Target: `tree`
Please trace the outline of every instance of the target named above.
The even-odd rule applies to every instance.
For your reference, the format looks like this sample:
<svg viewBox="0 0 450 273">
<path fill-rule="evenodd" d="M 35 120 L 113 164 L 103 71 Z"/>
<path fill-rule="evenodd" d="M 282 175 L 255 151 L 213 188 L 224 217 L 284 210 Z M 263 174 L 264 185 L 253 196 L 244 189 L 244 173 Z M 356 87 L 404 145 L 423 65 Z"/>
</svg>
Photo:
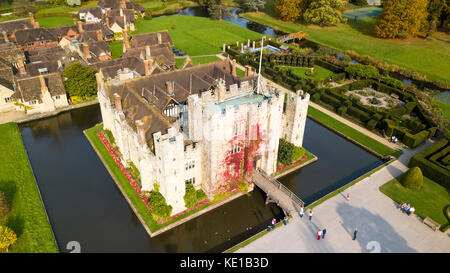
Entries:
<svg viewBox="0 0 450 273">
<path fill-rule="evenodd" d="M 358 79 L 361 78 L 374 78 L 379 76 L 379 72 L 377 68 L 371 65 L 355 64 L 349 64 L 344 70 L 351 76 Z"/>
<path fill-rule="evenodd" d="M 6 198 L 5 193 L 4 195 L 1 191 L 0 193 L 0 223 L 2 219 L 2 218 L 6 216 L 10 209 L 8 202 L 8 200 Z"/>
<path fill-rule="evenodd" d="M 308 7 L 303 15 L 304 21 L 309 24 L 314 24 L 322 26 L 332 26 L 342 22 L 344 22 L 347 20 L 342 15 L 342 11 L 344 10 L 346 2 L 342 0 L 313 0 Z"/>
<path fill-rule="evenodd" d="M 211 18 L 217 20 L 221 20 L 223 15 L 226 14 L 230 15 L 229 14 L 229 12 L 226 5 L 225 6 L 224 0 L 205 0 L 201 2 L 204 2 L 205 4 L 203 5 L 207 6 L 207 9 L 209 14 Z"/>
<path fill-rule="evenodd" d="M 294 22 L 300 19 L 302 14 L 304 11 L 306 7 L 305 7 L 307 0 L 276 0 L 275 6 L 277 14 L 277 15 L 281 20 L 289 22 Z"/>
<path fill-rule="evenodd" d="M 430 0 L 427 8 L 428 14 L 427 20 L 428 22 L 427 35 L 429 35 L 436 30 L 438 26 L 442 26 L 443 21 L 448 17 L 449 9 L 450 9 L 449 4 L 450 0 Z"/>
<path fill-rule="evenodd" d="M 368 5 L 367 0 L 351 0 L 349 1 L 355 5 L 361 6 L 365 6 Z"/>
<path fill-rule="evenodd" d="M 149 198 L 149 204 L 152 211 L 152 213 L 153 217 L 157 220 L 160 218 L 165 219 L 169 218 L 172 212 L 172 206 L 169 205 L 168 206 L 164 197 L 160 192 L 156 191 L 152 191 Z"/>
<path fill-rule="evenodd" d="M 250 11 L 254 11 L 258 12 L 264 9 L 265 5 L 265 1 L 263 0 L 244 0 L 243 2 L 243 6 L 245 10 Z"/>
<path fill-rule="evenodd" d="M 408 170 L 403 176 L 400 181 L 403 186 L 409 189 L 414 190 L 419 190 L 422 188 L 423 184 L 423 175 L 420 168 L 416 166 Z"/>
<path fill-rule="evenodd" d="M 377 37 L 384 38 L 405 38 L 409 36 L 415 37 L 426 28 L 427 23 L 426 19 L 428 15 L 427 8 L 428 0 L 388 0 L 384 2 L 382 14 L 378 16 L 375 26 L 374 31 Z"/>
<path fill-rule="evenodd" d="M 1 226 L 0 224 L 0 249 L 6 249 L 6 252 L 8 252 L 9 247 L 15 243 L 17 239 L 17 237 L 15 233 L 9 228 L 5 226 Z"/>
<path fill-rule="evenodd" d="M 93 67 L 87 66 L 82 64 L 78 62 L 74 62 L 67 66 L 63 70 L 63 75 L 66 81 L 64 82 L 67 93 L 71 96 L 77 96 L 85 99 L 96 95 L 97 91 L 97 84 L 95 75 L 96 71 Z"/>
</svg>

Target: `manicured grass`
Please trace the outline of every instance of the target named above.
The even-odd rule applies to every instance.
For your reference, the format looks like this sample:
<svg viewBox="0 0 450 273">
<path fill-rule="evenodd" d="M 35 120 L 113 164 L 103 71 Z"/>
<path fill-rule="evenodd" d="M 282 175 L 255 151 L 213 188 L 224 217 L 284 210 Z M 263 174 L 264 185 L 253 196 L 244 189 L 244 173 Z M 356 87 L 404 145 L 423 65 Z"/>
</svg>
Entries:
<svg viewBox="0 0 450 273">
<path fill-rule="evenodd" d="M 54 253 L 59 251 L 55 241 L 51 227 L 48 220 L 26 152 L 22 142 L 21 136 L 15 123 L 0 124 L 0 191 L 4 193 L 10 205 L 11 210 L 4 219 L 0 219 L 0 224 L 10 227 L 17 235 L 18 239 L 14 245 L 9 250 L 9 252 L 28 253 Z"/>
<path fill-rule="evenodd" d="M 72 17 L 44 17 L 42 18 L 37 18 L 36 21 L 39 22 L 39 26 L 42 27 L 47 28 L 51 28 L 60 26 L 65 25 L 73 25 L 73 21 Z"/>
<path fill-rule="evenodd" d="M 342 50 L 353 50 L 362 55 L 367 55 L 392 64 L 415 70 L 426 75 L 428 79 L 435 80 L 450 81 L 450 43 L 450 35 L 443 33 L 436 33 L 428 40 L 417 38 L 405 40 L 386 40 L 376 38 L 373 34 L 373 27 L 376 19 L 369 19 L 331 27 L 308 26 L 298 23 L 288 23 L 278 20 L 267 14 L 261 13 L 250 13 L 240 14 L 244 18 L 291 33 L 299 31 L 306 32 L 310 40 L 320 43 Z"/>
<path fill-rule="evenodd" d="M 136 209 L 152 233 L 162 228 L 187 217 L 213 204 L 212 202 L 206 204 L 200 207 L 182 215 L 174 219 L 163 224 L 158 224 L 152 217 L 147 208 L 143 202 L 130 184 L 125 176 L 117 165 L 112 157 L 97 135 L 97 132 L 101 131 L 103 127 L 102 123 L 97 125 L 85 131 L 85 132 L 88 137 L 102 157 L 118 182 Z"/>
<path fill-rule="evenodd" d="M 312 79 L 316 80 L 321 79 L 325 79 L 333 75 L 334 74 L 333 72 L 319 66 L 315 65 L 314 68 L 314 72 L 317 74 L 314 76 L 309 76 L 305 73 L 311 71 L 311 68 L 299 67 L 280 67 L 283 69 L 287 69 L 292 70 L 294 74 L 300 77 L 307 79 Z"/>
<path fill-rule="evenodd" d="M 401 185 L 399 181 L 400 177 L 398 177 L 380 187 L 380 191 L 398 203 L 408 203 L 416 209 L 414 213 L 422 218 L 429 217 L 436 221 L 442 226 L 449 224 L 449 222 L 444 213 L 444 210 L 446 206 L 450 205 L 450 194 L 445 188 L 424 176 L 422 189 L 418 191 L 409 190 Z"/>
<path fill-rule="evenodd" d="M 236 41 L 244 42 L 248 39 L 257 39 L 261 37 L 261 34 L 252 31 L 224 21 L 215 21 L 208 18 L 180 15 L 178 16 L 170 16 L 155 18 L 151 20 L 138 20 L 134 23 L 137 29 L 134 33 L 140 33 L 153 32 L 163 30 L 168 30 L 171 37 L 176 47 L 190 56 L 196 56 L 222 53 L 222 45 L 236 43 Z"/>
<path fill-rule="evenodd" d="M 38 14 L 59 13 L 65 13 L 77 11 L 85 7 L 94 7 L 98 5 L 97 2 L 99 1 L 92 1 L 84 3 L 83 4 L 82 6 L 57 6 L 41 9 L 36 13 Z"/>
<path fill-rule="evenodd" d="M 374 151 L 384 156 L 387 155 L 391 155 L 397 157 L 403 152 L 394 150 L 388 147 L 368 136 L 356 130 L 316 109 L 316 108 L 310 106 L 308 109 L 308 115 L 317 120 L 329 126 L 330 127 L 356 141 Z"/>
<path fill-rule="evenodd" d="M 309 161 L 317 157 L 311 153 L 304 148 L 303 148 L 305 151 L 305 155 L 307 156 L 306 160 L 303 160 L 294 165 L 281 170 L 274 173 L 271 176 L 275 177 L 276 176 L 284 173 L 287 172 L 292 169 L 300 165 L 304 164 Z"/>
<path fill-rule="evenodd" d="M 110 42 L 108 43 L 111 51 L 112 57 L 113 58 L 120 58 L 123 53 L 123 42 L 119 40 L 120 41 L 116 41 Z"/>
</svg>

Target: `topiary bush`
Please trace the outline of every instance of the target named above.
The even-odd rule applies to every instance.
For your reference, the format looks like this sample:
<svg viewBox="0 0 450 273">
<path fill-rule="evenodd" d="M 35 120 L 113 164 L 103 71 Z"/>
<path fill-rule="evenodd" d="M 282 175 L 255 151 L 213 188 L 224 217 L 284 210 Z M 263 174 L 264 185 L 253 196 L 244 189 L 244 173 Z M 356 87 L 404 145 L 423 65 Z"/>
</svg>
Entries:
<svg viewBox="0 0 450 273">
<path fill-rule="evenodd" d="M 406 188 L 417 191 L 421 189 L 423 185 L 423 177 L 421 169 L 418 167 L 414 167 L 410 169 L 403 175 L 403 176 L 400 181 L 402 185 Z"/>
<path fill-rule="evenodd" d="M 164 219 L 166 219 L 170 217 L 173 208 L 169 204 L 168 206 L 164 197 L 161 193 L 156 191 L 152 191 L 149 198 L 149 203 L 152 210 L 152 215 L 155 220 Z"/>
</svg>

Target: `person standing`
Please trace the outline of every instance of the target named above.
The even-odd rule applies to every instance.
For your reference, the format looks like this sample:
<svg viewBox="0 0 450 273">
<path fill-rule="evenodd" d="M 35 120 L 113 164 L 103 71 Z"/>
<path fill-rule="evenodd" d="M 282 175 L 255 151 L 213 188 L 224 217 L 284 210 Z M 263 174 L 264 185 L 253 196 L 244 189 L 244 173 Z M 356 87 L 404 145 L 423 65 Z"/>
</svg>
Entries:
<svg viewBox="0 0 450 273">
<path fill-rule="evenodd" d="M 303 205 L 300 209 L 300 213 L 299 214 L 300 218 L 302 218 L 304 214 L 304 210 Z"/>
<path fill-rule="evenodd" d="M 312 220 L 313 213 L 311 208 L 310 210 L 309 213 L 309 220 Z"/>
<path fill-rule="evenodd" d="M 356 227 L 353 234 L 353 240 L 356 240 L 357 235 L 358 231 Z"/>
<path fill-rule="evenodd" d="M 324 228 L 322 232 L 323 236 L 322 234 L 322 239 L 324 239 L 326 234 L 326 228 Z"/>
<path fill-rule="evenodd" d="M 274 217 L 272 220 L 272 228 L 275 228 L 276 223 L 276 219 Z"/>
<path fill-rule="evenodd" d="M 316 233 L 317 239 L 317 240 L 321 240 L 320 239 L 321 233 L 320 235 L 321 231 L 319 231 Z"/>
</svg>

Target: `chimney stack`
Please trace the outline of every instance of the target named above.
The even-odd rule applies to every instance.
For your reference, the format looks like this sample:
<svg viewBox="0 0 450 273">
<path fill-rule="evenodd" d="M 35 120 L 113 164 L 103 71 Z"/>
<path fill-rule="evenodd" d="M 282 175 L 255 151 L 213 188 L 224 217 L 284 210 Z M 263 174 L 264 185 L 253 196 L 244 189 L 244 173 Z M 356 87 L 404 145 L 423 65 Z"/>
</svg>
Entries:
<svg viewBox="0 0 450 273">
<path fill-rule="evenodd" d="M 253 75 L 252 71 L 252 67 L 248 65 L 246 65 L 245 68 L 245 77 L 251 77 Z"/>
<path fill-rule="evenodd" d="M 83 43 L 82 46 L 83 53 L 83 57 L 86 59 L 88 59 L 92 56 L 90 56 L 89 45 L 87 43 Z"/>
<path fill-rule="evenodd" d="M 115 93 L 113 95 L 115 100 L 115 104 L 116 110 L 117 112 L 121 113 L 123 112 L 122 107 L 121 96 L 119 94 Z"/>
<path fill-rule="evenodd" d="M 120 12 L 120 16 L 123 16 L 123 9 L 121 7 Z"/>
<path fill-rule="evenodd" d="M 26 74 L 25 63 L 23 58 L 18 58 L 18 62 L 17 63 L 19 72 L 22 74 Z"/>
<path fill-rule="evenodd" d="M 45 79 L 43 75 L 40 75 L 39 78 L 40 79 L 41 91 L 43 93 L 48 92 L 48 88 L 45 82 Z"/>
<path fill-rule="evenodd" d="M 233 59 L 232 62 L 232 75 L 235 76 L 236 76 L 236 59 Z"/>
<path fill-rule="evenodd" d="M 173 95 L 173 82 L 167 81 L 166 83 L 167 93 L 169 96 Z"/>
<path fill-rule="evenodd" d="M 5 42 L 9 42 L 9 39 L 7 34 L 6 31 L 1 32 L 3 33 L 3 37 L 5 41 Z"/>
<path fill-rule="evenodd" d="M 102 41 L 103 39 L 103 34 L 101 29 L 97 30 L 97 39 L 98 41 Z"/>
<path fill-rule="evenodd" d="M 151 54 L 150 47 L 151 46 L 147 45 L 145 47 L 145 59 L 148 60 L 151 58 Z"/>
<path fill-rule="evenodd" d="M 135 122 L 137 134 L 138 140 L 139 145 L 143 146 L 146 145 L 145 130 L 144 126 L 144 122 L 141 120 L 136 120 Z"/>
<path fill-rule="evenodd" d="M 101 87 L 103 83 L 103 79 L 101 74 L 99 73 L 94 74 L 96 75 L 97 86 L 98 90 L 100 90 L 100 86 Z"/>
<path fill-rule="evenodd" d="M 34 28 L 39 28 L 40 27 L 39 22 L 36 21 L 34 24 Z"/>
<path fill-rule="evenodd" d="M 122 9 L 126 9 L 126 1 L 125 0 L 121 0 L 121 1 L 120 5 Z"/>
<path fill-rule="evenodd" d="M 74 27 L 75 26 L 77 26 L 77 22 L 76 18 L 73 18 Z"/>
<path fill-rule="evenodd" d="M 35 21 L 33 13 L 29 12 L 29 16 L 31 24 L 34 28 L 35 25 Z"/>
<path fill-rule="evenodd" d="M 144 60 L 145 74 L 146 76 L 150 75 L 151 71 L 152 73 L 153 67 L 153 59 L 148 59 L 150 60 Z"/>
<path fill-rule="evenodd" d="M 109 26 L 109 17 L 106 17 L 105 19 L 105 23 L 108 28 Z"/>
<path fill-rule="evenodd" d="M 77 25 L 78 23 L 78 32 L 81 34 L 84 30 L 83 29 L 82 22 L 80 21 L 78 21 Z"/>
<path fill-rule="evenodd" d="M 162 44 L 162 37 L 160 32 L 157 32 L 157 34 L 158 44 Z"/>
</svg>

